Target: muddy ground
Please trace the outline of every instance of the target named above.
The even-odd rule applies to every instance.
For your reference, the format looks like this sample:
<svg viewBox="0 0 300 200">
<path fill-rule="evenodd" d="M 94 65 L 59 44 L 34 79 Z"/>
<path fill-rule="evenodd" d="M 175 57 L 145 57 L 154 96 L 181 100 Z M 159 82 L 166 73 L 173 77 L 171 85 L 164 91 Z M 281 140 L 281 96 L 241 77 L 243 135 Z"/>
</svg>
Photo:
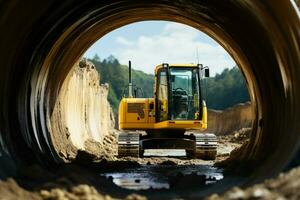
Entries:
<svg viewBox="0 0 300 200">
<path fill-rule="evenodd" d="M 271 199 L 286 200 L 284 199 L 295 200 L 300 199 L 300 166 L 285 173 L 282 173 L 275 178 L 267 180 L 262 183 L 243 189 L 239 188 L 240 187 L 235 187 L 223 194 L 219 195 L 215 194 L 209 197 L 205 199 L 209 200 L 236 199 L 264 199 L 268 200 Z"/>
<path fill-rule="evenodd" d="M 88 173 L 80 167 L 70 166 L 57 169 L 55 175 L 48 171 L 40 171 L 40 169 L 34 167 L 28 170 L 30 174 L 24 173 L 17 179 L 17 183 L 13 178 L 0 183 L 0 199 L 49 199 L 55 199 L 59 200 L 68 199 L 100 199 L 147 199 L 141 195 L 133 194 L 127 194 L 129 192 L 115 186 L 109 179 L 105 179 L 102 177 L 95 178 L 93 173 Z M 243 189 L 236 187 L 221 195 L 214 194 L 206 198 L 210 200 L 229 199 L 300 199 L 300 168 L 296 168 L 284 174 L 281 174 L 277 177 L 251 187 Z M 29 177 L 31 182 L 28 186 L 28 181 Z M 186 177 L 186 179 L 191 180 L 191 177 Z M 41 180 L 41 177 L 45 177 L 45 180 Z M 72 174 L 68 173 L 67 171 L 73 172 Z M 74 172 L 81 175 L 75 175 Z M 160 191 L 151 191 L 155 193 Z M 118 194 L 111 196 L 109 194 Z M 32 171 L 36 174 L 33 176 Z M 35 179 L 34 176 L 38 176 Z"/>
<path fill-rule="evenodd" d="M 201 184 L 205 187 L 206 176 L 195 174 L 187 175 L 180 173 L 170 178 L 170 189 L 150 189 L 143 191 L 137 191 L 125 189 L 116 185 L 112 178 L 99 175 L 107 171 L 125 170 L 127 168 L 133 169 L 138 169 L 142 166 L 162 166 L 162 168 L 169 166 L 213 166 L 215 162 L 196 159 L 189 160 L 184 157 L 177 158 L 173 157 L 124 158 L 120 159 L 115 156 L 116 152 L 115 148 L 102 149 L 107 153 L 110 151 L 111 156 L 101 157 L 92 156 L 87 152 L 79 152 L 77 156 L 75 164 L 71 164 L 49 169 L 42 168 L 38 166 L 29 166 L 20 171 L 17 177 L 0 182 L 0 200 L 9 199 L 38 199 L 57 200 L 104 199 L 147 199 L 146 196 L 150 199 L 155 199 L 159 196 L 153 196 L 153 194 L 171 193 L 173 192 L 182 191 L 187 188 L 193 188 L 196 184 L 198 189 Z M 223 194 L 215 194 L 206 198 L 210 200 L 229 199 L 300 199 L 300 168 L 296 168 L 275 178 L 245 189 L 234 188 Z M 227 136 L 219 136 L 219 143 L 218 154 L 216 162 L 224 160 L 230 156 L 230 151 L 241 146 L 247 140 L 251 129 L 243 129 Z M 117 143 L 114 137 L 104 139 L 111 144 Z M 188 198 L 188 194 L 183 192 L 178 194 Z M 92 159 L 94 164 L 83 165 Z"/>
</svg>

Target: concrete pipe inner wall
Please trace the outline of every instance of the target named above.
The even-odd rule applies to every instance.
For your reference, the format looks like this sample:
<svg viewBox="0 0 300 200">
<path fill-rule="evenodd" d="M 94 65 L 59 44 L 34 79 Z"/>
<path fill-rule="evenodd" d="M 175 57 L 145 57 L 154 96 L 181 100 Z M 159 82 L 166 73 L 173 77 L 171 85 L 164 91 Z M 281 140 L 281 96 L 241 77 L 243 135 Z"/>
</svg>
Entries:
<svg viewBox="0 0 300 200">
<path fill-rule="evenodd" d="M 38 163 L 49 166 L 64 162 L 56 152 L 49 131 L 49 125 L 48 120 L 52 114 L 56 100 L 64 81 L 72 67 L 92 44 L 104 35 L 117 28 L 130 23 L 146 20 L 167 20 L 186 24 L 206 33 L 220 43 L 234 59 L 242 71 L 247 82 L 255 117 L 250 143 L 236 160 L 239 161 L 236 168 L 242 167 L 246 164 L 255 167 L 247 182 L 254 182 L 277 173 L 293 160 L 297 160 L 297 152 L 300 140 L 300 54 L 300 25 L 299 12 L 295 2 L 290 0 L 275 1 L 271 0 L 260 1 L 250 0 L 238 1 L 198 0 L 164 0 L 142 1 L 134 0 L 94 1 L 90 0 L 80 1 L 71 0 L 61 1 L 42 1 L 32 0 L 24 1 L 12 0 L 0 2 L 0 56 L 1 60 L 0 87 L 0 136 L 1 175 L 12 175 L 18 167 L 30 163 Z"/>
</svg>

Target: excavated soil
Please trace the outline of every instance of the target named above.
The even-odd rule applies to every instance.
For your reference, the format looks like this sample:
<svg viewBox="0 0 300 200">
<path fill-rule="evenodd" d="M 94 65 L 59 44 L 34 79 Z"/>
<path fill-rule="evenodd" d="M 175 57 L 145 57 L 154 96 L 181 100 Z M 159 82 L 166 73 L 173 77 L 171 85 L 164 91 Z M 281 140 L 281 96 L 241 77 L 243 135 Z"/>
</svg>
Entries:
<svg viewBox="0 0 300 200">
<path fill-rule="evenodd" d="M 147 199 L 144 195 L 151 197 L 151 193 L 166 190 L 152 190 L 137 192 L 121 188 L 115 184 L 110 177 L 107 178 L 99 175 L 101 169 L 118 170 L 123 170 L 127 168 L 137 168 L 143 165 L 163 165 L 167 166 L 186 165 L 201 165 L 208 161 L 196 160 L 186 160 L 183 158 L 169 158 L 165 157 L 143 158 L 127 158 L 119 159 L 115 157 L 111 160 L 104 158 L 100 161 L 96 162 L 92 165 L 86 166 L 72 164 L 59 167 L 53 170 L 47 170 L 37 166 L 31 166 L 22 170 L 15 179 L 8 179 L 0 183 L 0 199 L 30 199 L 37 200 L 41 199 L 54 200 L 73 199 L 71 200 L 88 199 L 106 200 L 115 199 Z M 284 173 L 273 179 L 267 180 L 262 183 L 246 188 L 241 188 L 235 187 L 223 194 L 214 194 L 206 198 L 208 200 L 231 199 L 300 199 L 300 168 L 295 168 L 288 172 Z M 184 175 L 180 173 L 170 179 L 171 190 L 181 190 L 187 187 L 191 187 L 196 184 L 200 186 L 206 178 L 196 174 Z M 228 148 L 228 145 L 236 146 L 240 146 L 244 140 L 244 135 L 247 135 L 247 129 L 243 129 L 230 136 L 223 137 L 220 143 Z"/>
<path fill-rule="evenodd" d="M 285 173 L 282 173 L 275 178 L 267 180 L 262 183 L 243 189 L 238 187 L 235 187 L 225 193 L 220 195 L 216 194 L 210 196 L 206 200 L 212 200 L 247 199 L 271 199 L 286 200 L 284 199 L 295 200 L 300 199 L 300 167 L 291 170 Z"/>
<path fill-rule="evenodd" d="M 114 183 L 111 177 L 100 176 L 99 174 L 107 172 L 121 171 L 127 169 L 131 170 L 138 169 L 142 166 L 160 166 L 156 170 L 162 170 L 168 167 L 183 166 L 190 168 L 200 166 L 213 166 L 214 162 L 197 159 L 188 159 L 184 157 L 156 157 L 134 158 L 130 157 L 120 158 L 116 158 L 117 150 L 117 130 L 114 134 L 106 135 L 103 141 L 103 145 L 90 139 L 85 142 L 86 147 L 84 151 L 79 150 L 75 159 L 75 163 L 49 170 L 36 166 L 30 166 L 19 172 L 18 176 L 13 179 L 9 179 L 0 183 L 0 199 L 42 199 L 53 200 L 74 199 L 74 200 L 85 199 L 147 199 L 145 197 L 135 194 L 135 191 L 123 189 Z M 174 176 L 169 176 L 169 190 L 181 190 L 185 188 L 187 184 L 191 186 L 200 185 L 205 186 L 205 181 L 215 181 L 215 178 L 208 178 L 200 174 L 183 174 L 179 172 Z M 246 132 L 243 130 L 235 132 L 235 134 L 220 137 L 220 142 L 217 160 L 222 160 L 229 157 L 231 150 L 240 146 L 242 142 L 241 137 Z M 145 191 L 140 191 L 139 194 L 150 196 L 152 189 Z M 164 189 L 157 189 L 153 191 L 167 191 Z"/>
<path fill-rule="evenodd" d="M 125 191 L 118 187 L 109 179 L 99 176 L 96 169 L 88 169 L 81 166 L 73 165 L 69 165 L 65 166 L 59 167 L 54 171 L 44 169 L 38 166 L 33 166 L 26 168 L 19 172 L 18 178 L 13 179 L 9 179 L 1 183 L 0 184 L 0 199 L 24 199 L 28 200 L 33 199 L 62 200 L 67 199 L 78 200 L 85 199 L 106 200 L 119 198 L 126 199 L 145 199 L 145 198 Z M 110 197 L 107 193 L 113 194 L 117 192 L 119 196 L 115 196 L 114 198 Z"/>
<path fill-rule="evenodd" d="M 145 191 L 135 191 L 123 189 L 115 184 L 111 178 L 98 175 L 107 170 L 111 171 L 116 170 L 123 170 L 127 168 L 136 169 L 143 165 L 152 165 L 171 166 L 184 165 L 188 166 L 195 165 L 213 165 L 212 161 L 195 160 L 189 160 L 184 158 L 164 157 L 134 158 L 129 157 L 120 159 L 116 157 L 116 134 L 103 140 L 109 148 L 103 148 L 103 152 L 107 153 L 106 157 L 94 157 L 94 154 L 88 155 L 85 150 L 83 154 L 78 153 L 76 160 L 80 161 L 78 165 L 71 164 L 50 170 L 45 169 L 38 166 L 31 166 L 22 170 L 15 179 L 10 178 L 0 183 L 0 200 L 8 199 L 59 200 L 70 199 L 74 200 L 85 199 L 107 200 L 114 199 L 143 200 L 148 196 L 152 199 L 151 194 L 161 191 L 167 191 L 163 189 L 158 190 L 152 189 Z M 284 173 L 273 179 L 267 180 L 262 183 L 246 188 L 241 188 L 235 187 L 223 194 L 214 194 L 206 198 L 207 200 L 236 199 L 300 199 L 300 168 L 295 168 L 288 172 Z M 224 160 L 230 156 L 230 150 L 241 147 L 244 142 L 247 142 L 249 134 L 252 131 L 248 128 L 244 128 L 229 135 L 223 136 L 219 136 L 219 145 L 217 161 Z M 170 178 L 170 190 L 180 190 L 197 185 L 203 185 L 208 178 L 195 174 L 186 175 L 179 173 L 175 176 Z M 88 144 L 91 152 L 99 149 L 99 144 L 93 142 Z M 88 166 L 82 165 L 88 159 L 94 160 L 93 164 Z"/>
</svg>

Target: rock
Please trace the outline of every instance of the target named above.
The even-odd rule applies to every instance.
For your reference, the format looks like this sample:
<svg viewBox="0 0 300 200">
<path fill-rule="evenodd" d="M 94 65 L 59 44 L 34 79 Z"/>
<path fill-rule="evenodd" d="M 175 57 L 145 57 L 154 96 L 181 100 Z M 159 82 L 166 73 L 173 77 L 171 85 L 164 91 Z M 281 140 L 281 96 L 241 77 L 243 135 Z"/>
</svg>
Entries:
<svg viewBox="0 0 300 200">
<path fill-rule="evenodd" d="M 261 198 L 265 198 L 266 199 L 269 195 L 270 197 L 270 193 L 267 189 L 263 188 L 255 188 L 252 193 L 252 197 L 257 199 Z"/>
<path fill-rule="evenodd" d="M 206 199 L 208 200 L 221 200 L 220 196 L 218 194 L 215 194 L 211 195 L 211 196 Z"/>
<path fill-rule="evenodd" d="M 143 196 L 141 196 L 137 194 L 132 194 L 128 196 L 124 199 L 127 200 L 147 200 L 147 198 Z"/>
<path fill-rule="evenodd" d="M 77 186 L 71 189 L 71 192 L 76 195 L 80 196 L 91 195 L 91 194 L 93 195 L 98 194 L 98 193 L 95 188 L 87 185 L 80 185 L 78 186 Z"/>
<path fill-rule="evenodd" d="M 237 200 L 246 199 L 246 195 L 244 191 L 237 187 L 234 187 L 231 191 L 225 194 L 225 199 Z"/>
<path fill-rule="evenodd" d="M 173 166 L 177 165 L 177 163 L 173 161 L 169 160 L 165 160 L 167 161 L 164 161 L 158 164 L 161 165 L 168 165 Z"/>
</svg>

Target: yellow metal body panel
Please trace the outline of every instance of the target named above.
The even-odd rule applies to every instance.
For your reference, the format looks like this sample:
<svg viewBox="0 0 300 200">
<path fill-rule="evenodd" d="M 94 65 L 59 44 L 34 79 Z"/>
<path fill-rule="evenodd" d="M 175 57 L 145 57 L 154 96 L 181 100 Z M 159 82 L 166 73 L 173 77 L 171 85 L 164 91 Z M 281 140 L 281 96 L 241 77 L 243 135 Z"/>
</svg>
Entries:
<svg viewBox="0 0 300 200">
<path fill-rule="evenodd" d="M 203 130 L 207 128 L 207 109 L 204 103 L 202 116 L 202 120 L 168 120 L 161 122 L 156 123 L 155 118 L 155 108 L 154 99 L 142 98 L 123 98 L 120 103 L 119 108 L 119 128 L 125 130 L 142 130 L 165 129 L 180 129 L 189 130 L 198 129 Z M 150 109 L 151 102 L 153 105 L 153 109 Z"/>
<path fill-rule="evenodd" d="M 206 101 L 203 101 L 202 108 L 202 127 L 204 130 L 207 129 L 208 124 L 207 109 L 205 102 Z"/>
<path fill-rule="evenodd" d="M 168 120 L 166 121 L 165 121 L 157 123 L 154 125 L 154 129 L 178 129 L 183 130 L 181 129 L 188 130 L 199 129 L 203 129 L 205 126 L 201 120 Z"/>
<path fill-rule="evenodd" d="M 122 129 L 135 129 L 140 130 L 149 129 L 153 129 L 153 128 L 155 121 L 155 115 L 154 100 L 150 98 L 123 98 L 120 103 L 119 108 L 119 128 Z M 150 104 L 153 104 L 153 109 L 150 109 Z"/>
</svg>

